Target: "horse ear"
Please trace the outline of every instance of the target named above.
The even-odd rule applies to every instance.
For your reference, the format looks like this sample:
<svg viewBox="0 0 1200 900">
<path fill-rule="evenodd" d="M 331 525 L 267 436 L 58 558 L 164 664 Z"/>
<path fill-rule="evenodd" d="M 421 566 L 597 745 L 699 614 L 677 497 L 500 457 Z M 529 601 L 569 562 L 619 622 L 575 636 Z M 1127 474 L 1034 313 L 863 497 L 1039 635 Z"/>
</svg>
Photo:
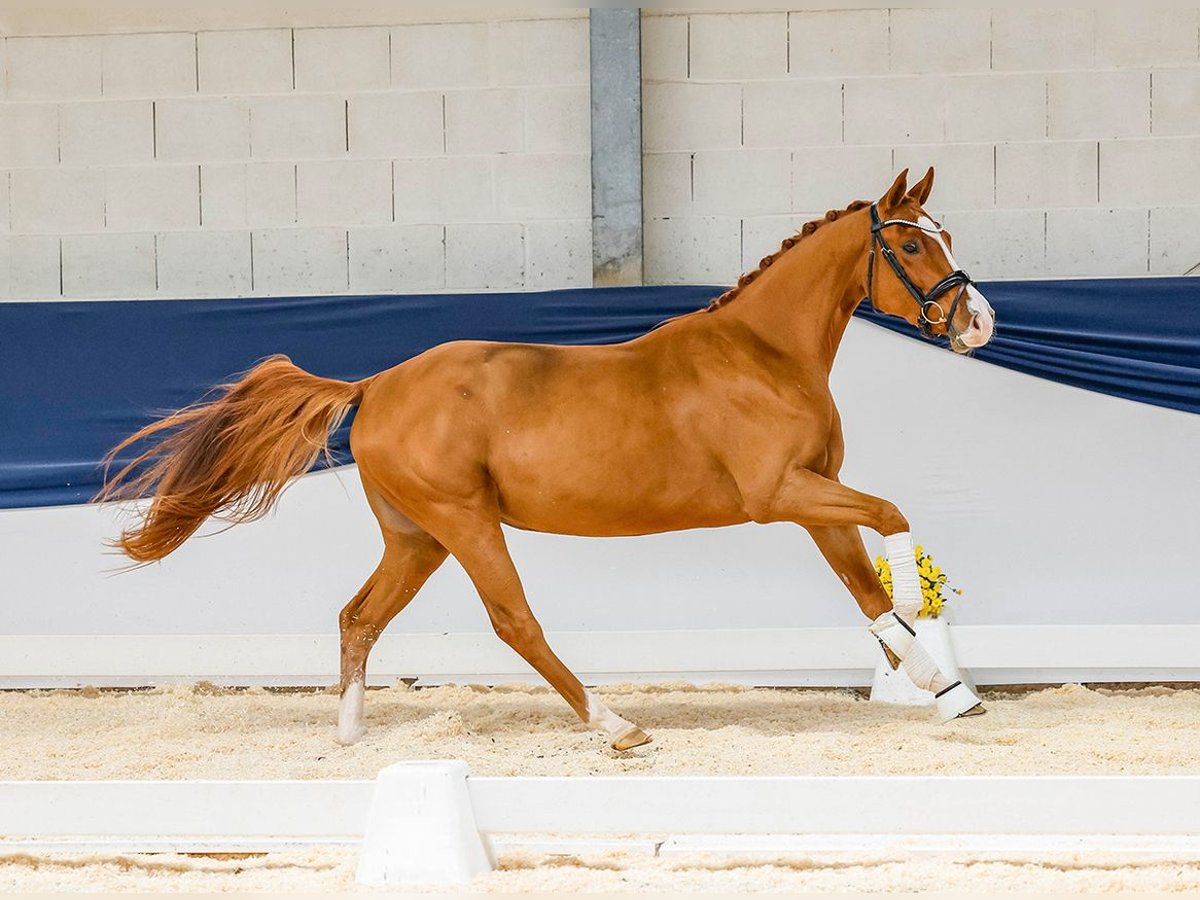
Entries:
<svg viewBox="0 0 1200 900">
<path fill-rule="evenodd" d="M 907 179 L 909 170 L 906 167 L 896 178 L 892 185 L 881 199 L 880 205 L 883 209 L 890 210 L 895 210 L 902 204 L 905 198 L 907 189 Z"/>
<path fill-rule="evenodd" d="M 934 180 L 934 168 L 931 166 L 924 177 L 915 185 L 909 190 L 907 195 L 909 199 L 914 200 L 920 206 L 924 205 L 931 193 Z"/>
</svg>

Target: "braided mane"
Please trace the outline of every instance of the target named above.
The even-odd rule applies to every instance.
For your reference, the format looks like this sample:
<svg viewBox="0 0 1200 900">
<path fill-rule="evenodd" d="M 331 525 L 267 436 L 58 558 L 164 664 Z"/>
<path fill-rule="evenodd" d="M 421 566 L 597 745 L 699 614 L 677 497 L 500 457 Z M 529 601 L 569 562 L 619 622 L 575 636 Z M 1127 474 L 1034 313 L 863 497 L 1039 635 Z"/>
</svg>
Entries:
<svg viewBox="0 0 1200 900">
<path fill-rule="evenodd" d="M 805 237 L 810 235 L 823 225 L 836 221 L 845 215 L 870 206 L 870 201 L 859 200 L 852 202 L 845 210 L 829 210 L 823 218 L 808 222 L 795 234 L 784 239 L 778 251 L 763 258 L 757 268 L 740 276 L 735 286 L 711 301 L 705 311 L 711 312 L 723 306 L 734 299 L 744 287 L 754 280 L 779 257 Z"/>
</svg>

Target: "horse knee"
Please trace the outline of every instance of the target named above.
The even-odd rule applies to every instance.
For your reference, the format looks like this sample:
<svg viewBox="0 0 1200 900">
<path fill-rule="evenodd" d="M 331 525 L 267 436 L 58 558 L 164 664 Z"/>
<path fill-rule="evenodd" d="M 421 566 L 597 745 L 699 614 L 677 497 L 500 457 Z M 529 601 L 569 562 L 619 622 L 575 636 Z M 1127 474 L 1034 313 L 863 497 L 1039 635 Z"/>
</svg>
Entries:
<svg viewBox="0 0 1200 900">
<path fill-rule="evenodd" d="M 543 639 L 543 633 L 540 624 L 530 615 L 503 615 L 493 618 L 493 628 L 498 637 L 508 645 L 514 649 L 527 646 Z"/>
</svg>

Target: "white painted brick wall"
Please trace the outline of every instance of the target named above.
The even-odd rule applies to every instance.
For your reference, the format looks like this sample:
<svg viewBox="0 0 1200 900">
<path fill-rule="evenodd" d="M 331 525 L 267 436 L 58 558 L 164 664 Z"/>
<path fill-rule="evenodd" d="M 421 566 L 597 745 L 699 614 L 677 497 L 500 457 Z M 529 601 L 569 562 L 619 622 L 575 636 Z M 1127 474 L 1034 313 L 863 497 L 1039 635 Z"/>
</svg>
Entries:
<svg viewBox="0 0 1200 900">
<path fill-rule="evenodd" d="M 580 218 L 590 216 L 591 206 L 590 179 L 590 158 L 584 155 L 534 154 L 509 154 L 500 156 L 494 162 L 497 209 L 501 219 L 524 221 L 545 218 Z"/>
<path fill-rule="evenodd" d="M 221 229 L 244 227 L 259 228 L 292 224 L 297 220 L 296 197 L 296 164 L 281 162 L 241 164 L 208 164 L 200 167 L 200 198 L 202 226 Z"/>
<path fill-rule="evenodd" d="M 1157 275 L 1178 276 L 1195 272 L 1200 264 L 1200 231 L 1195 226 L 1195 209 L 1174 207 L 1152 209 L 1150 213 L 1150 273 Z"/>
<path fill-rule="evenodd" d="M 112 234 L 95 234 L 64 235 L 61 240 L 63 296 L 78 298 L 111 298 L 136 299 L 152 297 L 156 292 L 156 265 L 155 238 L 153 234 Z"/>
<path fill-rule="evenodd" d="M 155 155 L 158 160 L 185 162 L 201 162 L 248 159 L 250 155 L 250 108 L 243 97 L 200 97 L 185 99 L 170 99 L 157 101 L 155 105 Z"/>
<path fill-rule="evenodd" d="M 61 295 L 60 274 L 60 239 L 56 236 L 28 235 L 9 235 L 0 240 L 6 254 L 4 280 L 0 281 L 0 289 L 6 289 L 5 297 L 16 299 L 46 299 L 57 298 Z"/>
<path fill-rule="evenodd" d="M 446 152 L 452 154 L 500 154 L 524 150 L 524 95 L 519 89 L 489 89 L 485 90 L 466 90 L 447 94 L 445 100 L 445 138 Z"/>
<path fill-rule="evenodd" d="M 589 59 L 588 20 L 579 18 L 504 21 L 490 23 L 491 74 L 493 83 L 501 85 L 568 84 L 583 85 L 589 81 Z"/>
<path fill-rule="evenodd" d="M 391 84 L 399 88 L 447 88 L 480 87 L 488 85 L 488 25 L 484 23 L 411 25 L 393 28 L 391 32 Z"/>
<path fill-rule="evenodd" d="M 446 287 L 450 289 L 473 290 L 495 290 L 518 289 L 523 286 L 525 273 L 525 252 L 523 226 L 516 224 L 490 224 L 449 224 L 445 230 L 446 268 Z"/>
<path fill-rule="evenodd" d="M 567 287 L 590 287 L 592 283 L 592 224 L 590 219 L 530 222 L 525 227 L 525 239 L 527 258 L 525 286 L 530 289 L 547 289 Z"/>
<path fill-rule="evenodd" d="M 397 226 L 351 228 L 349 232 L 350 263 L 350 289 L 355 292 L 372 293 L 433 291 L 445 288 L 445 264 L 444 225 L 399 225 Z"/>
<path fill-rule="evenodd" d="M 487 157 L 452 157 L 428 159 L 398 160 L 393 163 L 396 222 L 431 224 L 439 223 L 489 221 L 496 217 L 493 178 L 493 161 Z"/>
<path fill-rule="evenodd" d="M 319 228 L 256 230 L 252 233 L 253 285 L 255 292 L 276 295 L 314 295 L 345 292 L 348 288 L 348 266 L 347 233 L 345 229 L 323 227 Z"/>
<path fill-rule="evenodd" d="M 200 171 L 198 166 L 159 165 L 155 166 L 115 167 L 106 170 L 105 187 L 106 228 L 118 231 L 134 231 L 148 229 L 198 228 L 200 223 L 200 206 L 199 201 Z"/>
<path fill-rule="evenodd" d="M 389 158 L 438 155 L 442 152 L 444 135 L 442 124 L 443 96 L 440 92 L 386 92 L 361 94 L 350 99 L 348 109 L 348 137 L 350 154 L 354 156 Z"/>
<path fill-rule="evenodd" d="M 96 102 L 63 104 L 59 109 L 59 148 L 62 163 L 69 165 L 127 164 L 149 162 L 154 158 L 154 115 L 152 102 L 147 100 Z"/>
<path fill-rule="evenodd" d="M 341 224 L 354 225 L 380 224 L 392 221 L 392 181 L 391 162 L 387 160 L 300 161 L 297 165 L 297 218 L 301 225 Z"/>
<path fill-rule="evenodd" d="M 104 171 L 95 169 L 75 168 L 14 169 L 10 174 L 10 220 L 13 233 L 64 233 L 102 230 L 105 224 Z"/>
<path fill-rule="evenodd" d="M 529 87 L 525 92 L 525 148 L 532 152 L 579 153 L 590 154 L 591 123 L 590 118 L 590 92 L 587 86 Z"/>
<path fill-rule="evenodd" d="M 390 29 L 381 27 L 352 28 L 297 29 L 294 33 L 295 88 L 299 91 L 375 90 L 387 88 L 390 82 Z"/>
<path fill-rule="evenodd" d="M 798 232 L 806 222 L 818 218 L 820 214 L 813 213 L 808 215 L 766 216 L 746 218 L 742 220 L 742 255 L 741 270 L 748 271 L 757 268 L 764 257 L 778 251 L 784 239 Z"/>
<path fill-rule="evenodd" d="M 251 153 L 253 157 L 263 159 L 306 159 L 339 157 L 346 153 L 346 115 L 347 101 L 337 95 L 295 95 L 252 98 L 250 107 L 251 123 Z"/>
<path fill-rule="evenodd" d="M 787 67 L 776 70 L 778 30 L 765 26 L 779 14 L 709 8 L 643 13 L 644 165 L 647 278 L 662 281 L 728 281 L 770 249 L 782 227 L 815 211 L 842 207 L 852 198 L 878 198 L 898 170 L 908 166 L 917 179 L 931 163 L 939 175 L 929 208 L 954 228 L 960 261 L 979 277 L 1008 278 L 1187 271 L 1191 244 L 1146 224 L 1194 222 L 1200 213 L 1200 13 L 1197 7 L 1101 9 L 1011 7 L 793 10 L 786 18 Z M 786 175 L 775 158 L 750 161 L 752 148 L 790 152 Z M 775 198 L 790 194 L 790 210 L 771 206 Z"/>
<path fill-rule="evenodd" d="M 147 34 L 107 35 L 102 40 L 102 62 L 103 96 L 108 97 L 163 97 L 192 94 L 197 91 L 196 36 L 189 33 L 158 33 Z"/>
<path fill-rule="evenodd" d="M 232 95 L 285 92 L 293 88 L 292 31 L 288 29 L 262 29 L 207 32 L 197 34 L 199 90 L 204 93 Z"/>
<path fill-rule="evenodd" d="M 250 234 L 246 231 L 181 231 L 160 233 L 156 237 L 159 292 L 171 297 L 242 296 L 251 293 L 251 251 Z"/>
<path fill-rule="evenodd" d="M 58 161 L 59 136 L 58 131 L 58 107 L 53 104 L 31 103 L 0 104 L 0 167 L 52 165 Z"/>
<path fill-rule="evenodd" d="M 101 95 L 102 77 L 101 73 L 102 39 L 98 37 L 8 37 L 5 42 L 7 70 L 7 97 L 11 100 L 67 100 L 97 98 Z"/>
</svg>

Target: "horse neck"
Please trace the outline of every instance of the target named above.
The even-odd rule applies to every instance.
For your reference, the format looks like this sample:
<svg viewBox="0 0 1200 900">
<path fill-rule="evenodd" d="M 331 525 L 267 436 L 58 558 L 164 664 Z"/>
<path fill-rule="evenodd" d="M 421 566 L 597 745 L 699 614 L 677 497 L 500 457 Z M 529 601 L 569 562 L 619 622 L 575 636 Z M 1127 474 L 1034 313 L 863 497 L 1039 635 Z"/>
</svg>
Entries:
<svg viewBox="0 0 1200 900">
<path fill-rule="evenodd" d="M 868 212 L 860 210 L 823 225 L 781 254 L 719 312 L 749 328 L 756 336 L 807 367 L 819 364 L 826 373 L 830 370 L 849 320 L 862 297 L 869 240 Z"/>
</svg>

